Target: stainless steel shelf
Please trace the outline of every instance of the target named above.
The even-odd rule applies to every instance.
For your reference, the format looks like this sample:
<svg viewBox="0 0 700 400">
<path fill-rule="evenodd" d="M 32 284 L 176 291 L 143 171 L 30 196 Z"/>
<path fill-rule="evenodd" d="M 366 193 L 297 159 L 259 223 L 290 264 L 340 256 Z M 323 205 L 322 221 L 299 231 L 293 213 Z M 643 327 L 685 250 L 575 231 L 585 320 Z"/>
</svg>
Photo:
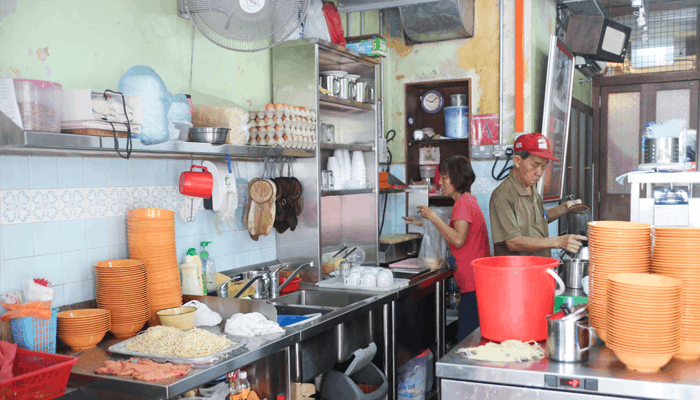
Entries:
<svg viewBox="0 0 700 400">
<path fill-rule="evenodd" d="M 373 193 L 375 189 L 371 188 L 366 189 L 347 189 L 339 190 L 321 191 L 321 197 L 334 196 L 352 195 L 357 194 L 362 194 Z"/>
<path fill-rule="evenodd" d="M 26 131 L 21 130 L 8 119 L 4 114 L 0 112 L 0 151 L 7 152 L 36 153 L 61 153 L 78 156 L 85 155 L 118 156 L 115 150 L 115 139 L 111 137 L 104 137 L 77 135 L 66 133 L 53 133 Z M 152 145 L 146 145 L 136 138 L 133 142 L 132 157 L 190 158 L 194 156 L 205 158 L 210 157 L 220 157 L 228 154 L 235 158 L 244 159 L 258 159 L 266 157 L 314 157 L 314 150 L 290 149 L 277 147 L 220 145 L 205 143 L 170 141 L 164 143 Z M 117 141 L 121 154 L 125 153 L 127 139 L 120 137 Z"/>
<path fill-rule="evenodd" d="M 321 109 L 346 112 L 365 112 L 374 110 L 374 105 L 372 104 L 359 102 L 352 100 L 342 99 L 337 97 L 321 94 L 319 94 L 319 105 Z"/>
<path fill-rule="evenodd" d="M 379 194 L 382 195 L 387 194 L 406 193 L 410 193 L 411 191 L 411 189 L 407 187 L 405 188 L 400 188 L 392 189 L 380 190 Z"/>
<path fill-rule="evenodd" d="M 325 150 L 329 150 L 342 149 L 353 151 L 374 151 L 374 145 L 350 144 L 328 143 L 321 143 L 320 145 L 321 149 Z"/>
</svg>

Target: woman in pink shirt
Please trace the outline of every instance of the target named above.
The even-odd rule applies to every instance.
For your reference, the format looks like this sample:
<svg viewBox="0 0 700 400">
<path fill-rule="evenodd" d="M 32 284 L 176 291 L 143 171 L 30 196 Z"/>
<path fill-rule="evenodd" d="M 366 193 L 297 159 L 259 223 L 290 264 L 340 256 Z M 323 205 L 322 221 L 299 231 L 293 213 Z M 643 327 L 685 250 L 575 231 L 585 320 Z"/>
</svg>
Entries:
<svg viewBox="0 0 700 400">
<path fill-rule="evenodd" d="M 452 156 L 442 161 L 439 166 L 440 180 L 439 182 L 445 196 L 452 197 L 455 202 L 452 212 L 449 225 L 444 223 L 433 210 L 427 207 L 418 207 L 422 218 L 430 220 L 437 228 L 448 243 L 456 262 L 456 270 L 454 275 L 461 292 L 461 296 L 459 320 L 459 340 L 464 339 L 479 326 L 477 303 L 475 288 L 474 271 L 471 264 L 473 260 L 490 256 L 488 233 L 483 214 L 478 204 L 476 197 L 470 194 L 470 189 L 476 178 L 468 159 L 463 156 Z M 403 217 L 408 224 L 422 225 L 421 221 Z"/>
</svg>

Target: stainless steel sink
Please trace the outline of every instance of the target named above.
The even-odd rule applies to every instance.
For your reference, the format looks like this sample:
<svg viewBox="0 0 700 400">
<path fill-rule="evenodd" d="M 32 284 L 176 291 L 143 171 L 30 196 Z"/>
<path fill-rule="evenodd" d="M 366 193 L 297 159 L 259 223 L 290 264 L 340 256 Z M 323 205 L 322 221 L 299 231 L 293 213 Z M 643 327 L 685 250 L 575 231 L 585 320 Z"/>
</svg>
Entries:
<svg viewBox="0 0 700 400">
<path fill-rule="evenodd" d="M 270 301 L 276 303 L 290 304 L 312 306 L 335 307 L 344 307 L 374 296 L 371 295 L 357 294 L 351 293 L 308 290 L 302 290 L 286 295 L 282 296 Z"/>
<path fill-rule="evenodd" d="M 330 307 L 309 306 L 303 305 L 279 304 L 272 304 L 275 306 L 278 315 L 306 315 L 315 313 L 319 313 L 324 315 L 337 309 L 338 308 Z"/>
</svg>

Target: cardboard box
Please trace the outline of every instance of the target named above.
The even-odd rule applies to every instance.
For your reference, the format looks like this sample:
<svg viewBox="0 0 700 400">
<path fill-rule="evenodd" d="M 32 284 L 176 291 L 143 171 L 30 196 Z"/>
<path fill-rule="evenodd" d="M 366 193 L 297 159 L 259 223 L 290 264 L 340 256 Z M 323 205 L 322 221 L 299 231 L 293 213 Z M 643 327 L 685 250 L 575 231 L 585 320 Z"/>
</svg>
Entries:
<svg viewBox="0 0 700 400">
<path fill-rule="evenodd" d="M 93 115 L 92 100 L 93 96 L 103 96 L 104 92 L 91 89 L 82 89 L 78 90 L 71 90 L 63 91 L 62 108 L 62 114 L 61 121 L 81 121 L 96 120 Z M 143 108 L 141 96 L 125 95 L 124 99 L 126 104 L 133 112 L 133 121 L 130 117 L 130 122 L 137 124 L 143 124 Z M 108 96 L 121 97 L 118 95 L 114 95 L 108 92 Z"/>
<path fill-rule="evenodd" d="M 355 43 L 350 43 L 346 45 L 346 48 L 356 51 L 362 54 L 366 54 L 371 56 L 386 57 L 387 55 L 387 44 L 386 40 L 380 37 L 373 37 L 375 38 L 365 39 Z"/>
</svg>

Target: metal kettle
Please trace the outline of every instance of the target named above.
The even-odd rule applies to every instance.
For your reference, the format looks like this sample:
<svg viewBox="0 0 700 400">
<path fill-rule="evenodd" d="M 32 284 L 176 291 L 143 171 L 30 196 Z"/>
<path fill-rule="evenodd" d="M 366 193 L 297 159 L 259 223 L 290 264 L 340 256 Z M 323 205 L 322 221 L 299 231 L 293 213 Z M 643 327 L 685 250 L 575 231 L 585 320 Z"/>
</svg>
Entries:
<svg viewBox="0 0 700 400">
<path fill-rule="evenodd" d="M 556 361 L 565 362 L 577 362 L 586 361 L 589 356 L 589 351 L 595 343 L 595 331 L 593 327 L 589 325 L 587 315 L 588 313 L 587 304 L 570 307 L 566 305 L 559 306 L 562 311 L 547 316 L 548 328 L 548 335 L 546 343 L 546 351 L 548 358 Z"/>
</svg>

